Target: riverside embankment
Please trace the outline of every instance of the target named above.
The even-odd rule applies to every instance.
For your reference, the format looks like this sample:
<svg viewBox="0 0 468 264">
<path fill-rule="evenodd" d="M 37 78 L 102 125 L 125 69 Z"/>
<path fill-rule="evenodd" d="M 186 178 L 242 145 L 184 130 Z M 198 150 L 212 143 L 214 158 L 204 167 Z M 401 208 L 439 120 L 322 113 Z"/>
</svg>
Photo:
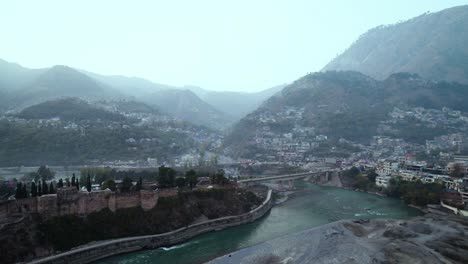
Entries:
<svg viewBox="0 0 468 264">
<path fill-rule="evenodd" d="M 421 215 L 418 210 L 408 207 L 400 200 L 331 187 L 322 187 L 300 180 L 294 182 L 296 191 L 283 203 L 274 206 L 266 216 L 254 222 L 200 235 L 183 243 L 174 246 L 134 252 L 97 261 L 101 264 L 130 263 L 134 264 L 153 263 L 166 263 L 189 264 L 203 263 L 225 254 L 279 237 L 316 227 L 325 225 L 329 223 L 344 219 L 406 219 Z"/>
<path fill-rule="evenodd" d="M 252 222 L 264 216 L 272 207 L 272 191 L 269 190 L 265 199 L 261 205 L 247 213 L 241 215 L 224 217 L 195 224 L 162 234 L 142 236 L 132 237 L 117 239 L 85 245 L 75 249 L 59 254 L 30 262 L 31 264 L 48 263 L 87 263 L 111 256 L 145 249 L 151 249 L 178 244 L 203 233 L 224 229 L 230 227 Z"/>
</svg>

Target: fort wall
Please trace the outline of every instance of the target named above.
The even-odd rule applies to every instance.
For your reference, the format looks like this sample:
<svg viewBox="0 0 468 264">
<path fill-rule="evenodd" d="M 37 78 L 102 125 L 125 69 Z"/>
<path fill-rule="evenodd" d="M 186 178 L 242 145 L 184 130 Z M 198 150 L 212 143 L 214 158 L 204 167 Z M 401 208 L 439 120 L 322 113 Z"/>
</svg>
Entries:
<svg viewBox="0 0 468 264">
<path fill-rule="evenodd" d="M 72 215 L 86 215 L 106 209 L 113 211 L 123 208 L 140 207 L 145 210 L 150 210 L 156 206 L 159 196 L 158 191 L 147 191 L 143 190 L 138 192 L 120 193 L 111 192 L 110 190 L 86 192 L 80 192 L 73 187 L 57 188 L 57 194 L 51 194 L 15 200 L 0 201 L 0 219 L 4 219 L 10 216 L 20 214 L 37 213 L 46 218 L 55 216 Z M 170 194 L 164 193 L 165 197 Z"/>
</svg>

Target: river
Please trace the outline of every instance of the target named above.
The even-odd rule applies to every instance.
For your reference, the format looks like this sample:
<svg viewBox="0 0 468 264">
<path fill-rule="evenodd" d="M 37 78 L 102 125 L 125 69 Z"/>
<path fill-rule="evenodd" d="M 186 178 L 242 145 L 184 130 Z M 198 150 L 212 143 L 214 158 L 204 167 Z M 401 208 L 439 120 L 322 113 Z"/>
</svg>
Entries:
<svg viewBox="0 0 468 264">
<path fill-rule="evenodd" d="M 201 235 L 194 238 L 182 244 L 167 248 L 161 248 L 153 250 L 140 251 L 108 258 L 97 262 L 103 264 L 117 263 L 124 264 L 161 263 L 181 264 L 190 263 L 202 263 L 224 254 L 274 238 L 325 224 L 331 222 L 343 219 L 362 218 L 370 219 L 377 218 L 389 218 L 402 219 L 420 215 L 418 210 L 406 206 L 399 200 L 354 191 L 331 187 L 323 187 L 297 180 L 294 184 L 298 190 L 290 199 L 272 208 L 270 212 L 263 218 L 253 223 Z"/>
</svg>

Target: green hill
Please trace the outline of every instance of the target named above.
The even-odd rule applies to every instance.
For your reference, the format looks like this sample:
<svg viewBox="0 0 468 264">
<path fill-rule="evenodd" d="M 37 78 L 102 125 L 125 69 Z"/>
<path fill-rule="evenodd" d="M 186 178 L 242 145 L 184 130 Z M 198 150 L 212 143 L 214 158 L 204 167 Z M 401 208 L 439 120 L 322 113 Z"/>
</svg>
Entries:
<svg viewBox="0 0 468 264">
<path fill-rule="evenodd" d="M 100 120 L 107 121 L 120 121 L 124 119 L 124 117 L 118 114 L 110 112 L 100 108 L 91 105 L 85 101 L 75 98 L 66 98 L 64 99 L 48 101 L 26 108 L 19 113 L 18 117 L 26 119 L 48 119 L 57 117 L 66 121 L 81 121 L 85 120 L 94 121 Z"/>
<path fill-rule="evenodd" d="M 258 109 L 241 120 L 226 138 L 225 143 L 238 156 L 251 156 L 259 150 L 252 148 L 256 137 L 260 134 L 268 134 L 279 135 L 290 132 L 297 127 L 304 127 L 313 128 L 315 134 L 322 134 L 336 140 L 340 138 L 366 143 L 376 134 L 380 122 L 386 120 L 390 111 L 395 107 L 423 107 L 433 109 L 440 109 L 445 106 L 468 113 L 468 105 L 464 103 L 468 98 L 468 86 L 454 83 L 427 81 L 414 74 L 403 73 L 393 74 L 385 80 L 379 81 L 357 72 L 332 72 L 316 73 L 305 76 L 283 89 L 282 93 L 269 99 Z M 412 127 L 407 127 L 408 136 L 415 131 L 419 131 Z"/>
</svg>

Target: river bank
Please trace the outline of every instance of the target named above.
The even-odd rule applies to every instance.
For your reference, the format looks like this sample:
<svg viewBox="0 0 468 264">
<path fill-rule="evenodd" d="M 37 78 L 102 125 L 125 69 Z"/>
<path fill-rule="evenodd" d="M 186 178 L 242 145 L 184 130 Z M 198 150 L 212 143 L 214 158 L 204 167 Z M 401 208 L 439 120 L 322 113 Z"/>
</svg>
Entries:
<svg viewBox="0 0 468 264">
<path fill-rule="evenodd" d="M 101 264 L 130 263 L 134 264 L 153 263 L 166 263 L 189 264 L 204 263 L 225 254 L 279 237 L 344 219 L 406 219 L 421 215 L 418 210 L 408 207 L 400 200 L 378 196 L 331 187 L 323 187 L 303 181 L 298 181 L 293 182 L 297 191 L 286 201 L 274 206 L 266 216 L 252 223 L 229 228 L 220 231 L 203 234 L 173 247 L 155 249 L 135 252 L 97 261 Z"/>
<path fill-rule="evenodd" d="M 210 264 L 228 264 L 241 263 L 245 264 L 256 263 L 260 264 L 293 263 L 395 263 L 468 263 L 468 241 L 466 237 L 468 228 L 468 220 L 455 216 L 443 216 L 435 214 L 430 214 L 406 220 L 344 220 L 335 222 L 290 235 L 285 236 L 234 252 L 211 261 Z"/>
</svg>

